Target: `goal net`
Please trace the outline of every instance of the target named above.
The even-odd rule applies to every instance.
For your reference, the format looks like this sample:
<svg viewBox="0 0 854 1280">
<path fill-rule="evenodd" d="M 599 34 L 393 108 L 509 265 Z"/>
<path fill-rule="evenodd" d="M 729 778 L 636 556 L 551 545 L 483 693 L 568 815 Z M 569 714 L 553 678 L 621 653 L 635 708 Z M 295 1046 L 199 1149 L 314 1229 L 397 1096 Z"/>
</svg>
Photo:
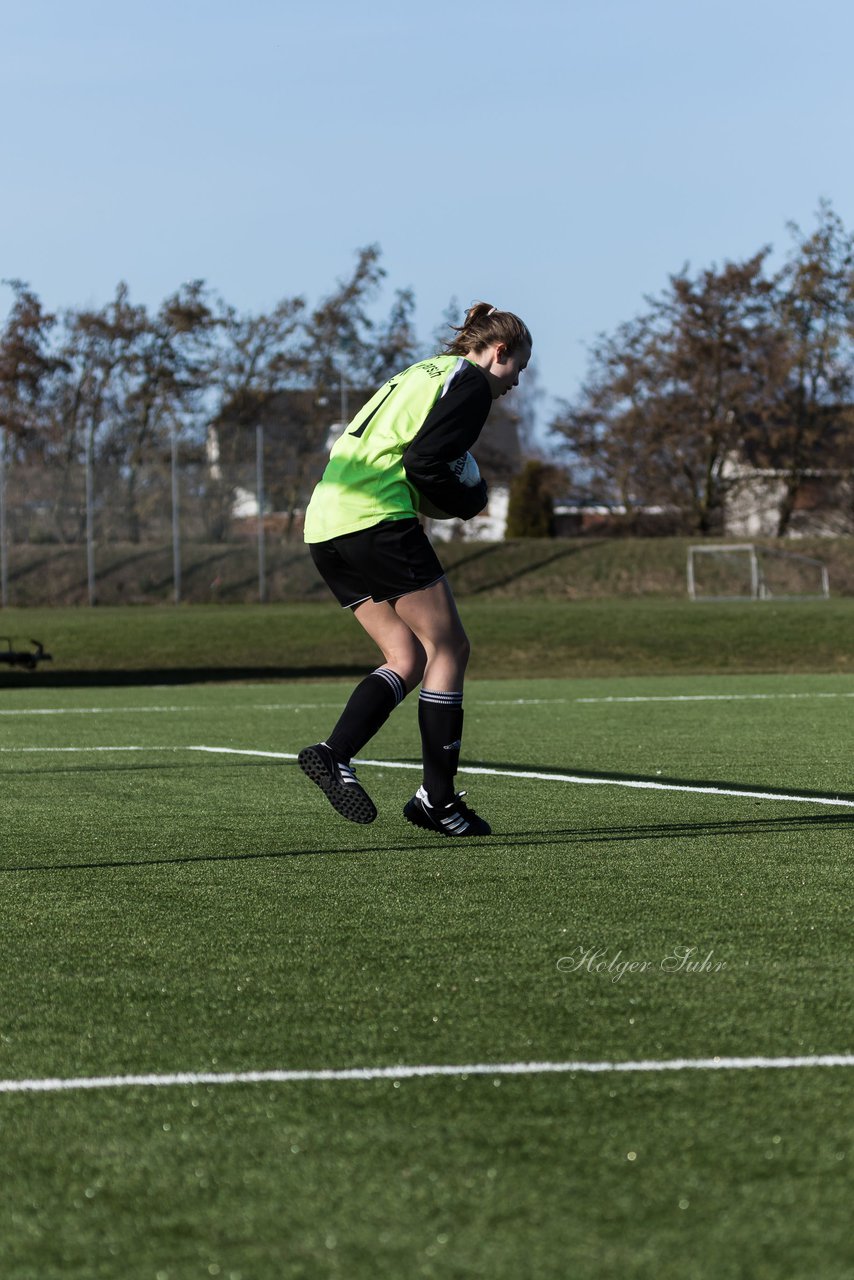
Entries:
<svg viewBox="0 0 854 1280">
<path fill-rule="evenodd" d="M 691 546 L 688 550 L 687 577 L 688 595 L 693 600 L 786 599 L 829 598 L 828 572 L 823 562 L 811 557 L 750 544 L 718 545 Z"/>
</svg>

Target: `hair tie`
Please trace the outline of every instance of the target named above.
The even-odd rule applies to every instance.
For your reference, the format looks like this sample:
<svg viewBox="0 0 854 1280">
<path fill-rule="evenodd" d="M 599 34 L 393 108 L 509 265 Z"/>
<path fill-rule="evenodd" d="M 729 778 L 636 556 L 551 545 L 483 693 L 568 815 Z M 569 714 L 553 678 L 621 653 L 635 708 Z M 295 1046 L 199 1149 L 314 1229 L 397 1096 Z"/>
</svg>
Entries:
<svg viewBox="0 0 854 1280">
<path fill-rule="evenodd" d="M 490 316 L 498 311 L 497 307 L 494 306 L 487 312 L 487 316 Z"/>
</svg>

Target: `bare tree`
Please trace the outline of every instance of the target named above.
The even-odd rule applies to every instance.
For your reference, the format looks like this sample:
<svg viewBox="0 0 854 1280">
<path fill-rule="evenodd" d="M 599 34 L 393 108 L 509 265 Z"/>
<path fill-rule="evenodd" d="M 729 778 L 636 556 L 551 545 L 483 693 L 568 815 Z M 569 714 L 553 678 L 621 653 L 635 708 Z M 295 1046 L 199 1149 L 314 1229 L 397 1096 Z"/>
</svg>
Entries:
<svg viewBox="0 0 854 1280">
<path fill-rule="evenodd" d="M 657 317 L 670 338 L 664 345 L 664 367 L 668 385 L 664 405 L 669 451 L 684 482 L 696 531 L 704 535 L 719 530 L 727 493 L 742 480 L 732 463 L 750 424 L 764 419 L 769 403 L 773 403 L 783 370 L 781 344 L 773 312 L 774 282 L 763 273 L 768 248 L 743 263 L 726 263 L 721 270 L 705 270 L 693 281 L 684 274 L 672 278 L 670 291 L 656 305 Z"/>
<path fill-rule="evenodd" d="M 566 439 L 576 493 L 581 501 L 607 502 L 623 507 L 630 523 L 635 509 L 645 504 L 673 500 L 673 489 L 679 487 L 662 410 L 667 393 L 667 377 L 660 348 L 660 337 L 653 315 L 646 314 L 620 325 L 613 335 L 602 335 L 591 350 L 587 377 L 575 402 L 563 402 L 551 430 Z"/>
<path fill-rule="evenodd" d="M 777 309 L 788 347 L 789 373 L 783 401 L 767 435 L 769 451 L 785 474 L 784 490 L 779 512 L 777 533 L 782 536 L 789 530 L 796 503 L 805 483 L 819 468 L 851 473 L 853 459 L 854 407 L 851 402 L 854 385 L 854 238 L 825 200 L 819 206 L 817 228 L 807 236 L 795 223 L 789 226 L 795 244 L 780 275 Z"/>
<path fill-rule="evenodd" d="M 22 280 L 3 281 L 13 290 L 14 300 L 0 337 L 0 428 L 26 450 L 33 447 L 42 421 L 42 403 L 48 381 L 59 365 L 50 345 L 51 333 L 57 317 L 44 311 L 37 295 Z"/>
<path fill-rule="evenodd" d="M 373 244 L 359 250 L 355 267 L 349 277 L 337 283 L 335 290 L 321 301 L 308 318 L 306 328 L 306 352 L 308 377 L 316 390 L 331 397 L 341 385 L 360 386 L 369 378 L 373 352 L 372 334 L 374 323 L 367 309 L 368 305 L 376 296 L 386 273 L 380 264 L 381 252 L 378 245 Z"/>
<path fill-rule="evenodd" d="M 701 271 L 694 279 L 683 269 L 659 297 L 649 300 L 648 312 L 600 339 L 592 351 L 588 378 L 577 401 L 563 406 L 552 428 L 567 439 L 580 479 L 586 477 L 588 489 L 622 504 L 629 515 L 641 505 L 655 502 L 683 510 L 687 524 L 701 535 L 719 530 L 727 493 L 742 480 L 732 464 L 748 428 L 763 420 L 781 376 L 781 343 L 773 311 L 774 283 L 763 274 L 767 248 L 746 261 Z"/>
<path fill-rule="evenodd" d="M 366 364 L 364 385 L 371 386 L 379 385 L 416 360 L 419 354 L 419 346 L 414 327 L 415 295 L 411 289 L 403 289 L 395 292 L 391 308 L 386 319 L 378 325 L 372 336 L 368 360 Z"/>
<path fill-rule="evenodd" d="M 285 298 L 267 313 L 240 315 L 230 306 L 223 311 L 222 348 L 213 383 L 213 401 L 208 443 L 213 465 L 208 468 L 205 497 L 208 533 L 218 540 L 227 534 L 241 475 L 249 476 L 255 466 L 256 428 L 264 428 L 264 453 L 269 463 L 266 479 L 267 495 L 278 508 L 290 490 L 288 454 L 296 447 L 298 453 L 316 445 L 317 429 L 304 419 L 304 392 L 294 400 L 289 389 L 306 384 L 305 300 L 300 297 Z"/>
</svg>

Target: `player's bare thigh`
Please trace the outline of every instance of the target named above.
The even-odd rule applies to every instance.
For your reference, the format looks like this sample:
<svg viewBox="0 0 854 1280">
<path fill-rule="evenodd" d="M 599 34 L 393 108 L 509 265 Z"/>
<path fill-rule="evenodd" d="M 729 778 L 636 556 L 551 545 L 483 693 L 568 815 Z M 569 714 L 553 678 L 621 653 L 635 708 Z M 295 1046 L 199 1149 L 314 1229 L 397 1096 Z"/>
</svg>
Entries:
<svg viewBox="0 0 854 1280">
<path fill-rule="evenodd" d="M 423 679 L 426 687 L 441 691 L 461 691 L 470 648 L 449 584 L 444 578 L 429 587 L 409 593 L 389 602 L 364 601 L 353 610 L 355 617 L 379 647 L 387 664 L 399 673 L 410 691 Z"/>
</svg>

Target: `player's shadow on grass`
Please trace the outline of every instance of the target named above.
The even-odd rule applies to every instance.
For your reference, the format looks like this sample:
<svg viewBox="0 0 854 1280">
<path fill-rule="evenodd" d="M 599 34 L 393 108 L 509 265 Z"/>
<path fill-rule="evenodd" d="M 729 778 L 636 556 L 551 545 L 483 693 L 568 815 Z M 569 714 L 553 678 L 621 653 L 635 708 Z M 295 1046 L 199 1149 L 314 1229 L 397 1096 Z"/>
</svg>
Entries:
<svg viewBox="0 0 854 1280">
<path fill-rule="evenodd" d="M 524 847 L 554 844 L 584 845 L 633 843 L 649 840 L 662 841 L 747 836 L 758 834 L 780 834 L 794 832 L 847 830 L 854 824 L 854 815 L 838 814 L 796 815 L 784 817 L 735 819 L 712 822 L 684 822 L 637 824 L 623 826 L 565 827 L 533 831 L 498 832 L 503 839 Z"/>
<path fill-rule="evenodd" d="M 387 859 L 390 855 L 422 856 L 431 852 L 446 856 L 474 858 L 488 851 L 513 851 L 519 848 L 632 844 L 644 841 L 678 841 L 792 832 L 846 830 L 854 823 L 854 816 L 822 814 L 707 822 L 674 822 L 615 826 L 565 827 L 546 830 L 495 831 L 491 836 L 469 841 L 454 841 L 436 836 L 360 845 L 355 835 L 339 847 L 253 850 L 237 853 L 180 854 L 151 857 L 140 856 L 71 862 L 35 863 L 0 867 L 0 875 L 67 872 L 263 861 L 280 861 L 308 857 L 341 857 L 350 859 L 374 855 Z"/>
<path fill-rule="evenodd" d="M 225 758 L 220 761 L 187 758 L 177 748 L 175 755 L 166 761 L 148 764 L 135 762 L 108 764 L 101 763 L 85 764 L 50 765 L 43 767 L 4 767 L 2 776 L 42 776 L 46 775 L 136 773 L 145 772 L 162 773 L 167 770 L 229 770 L 233 772 L 239 770 L 281 767 L 282 761 L 240 760 Z M 140 755 L 146 752 L 142 747 Z"/>
<path fill-rule="evenodd" d="M 73 862 L 33 863 L 0 867 L 0 876 L 44 872 L 49 873 L 94 870 L 119 870 L 148 867 L 283 860 L 305 857 L 354 857 L 366 855 L 421 854 L 431 851 L 447 852 L 443 846 L 449 843 L 440 837 L 423 840 L 407 840 L 396 843 L 383 843 L 360 846 L 351 842 L 336 848 L 311 848 L 284 850 L 255 850 L 238 853 L 182 854 L 147 857 L 119 858 Z"/>
<path fill-rule="evenodd" d="M 551 551 L 542 558 L 534 563 L 527 564 L 492 580 L 484 582 L 469 589 L 468 594 L 473 596 L 504 587 L 530 576 L 545 567 L 559 560 L 578 555 L 596 548 L 605 540 L 602 539 L 592 539 L 582 546 L 571 546 Z"/>
<path fill-rule="evenodd" d="M 189 685 L 201 683 L 246 682 L 319 679 L 330 677 L 362 678 L 366 664 L 350 663 L 315 665 L 307 663 L 299 666 L 248 666 L 147 668 L 143 670 L 102 669 L 87 671 L 50 671 L 43 667 L 39 672 L 0 672 L 0 689 L 119 687 L 143 687 L 153 685 Z"/>
</svg>

